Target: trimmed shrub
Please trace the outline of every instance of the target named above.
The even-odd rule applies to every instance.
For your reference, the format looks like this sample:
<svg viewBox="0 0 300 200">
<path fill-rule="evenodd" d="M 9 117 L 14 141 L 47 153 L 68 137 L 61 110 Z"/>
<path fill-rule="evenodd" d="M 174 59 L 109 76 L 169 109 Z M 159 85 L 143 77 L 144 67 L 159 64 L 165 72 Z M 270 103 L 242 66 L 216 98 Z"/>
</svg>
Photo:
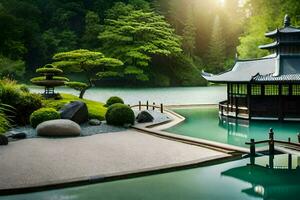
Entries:
<svg viewBox="0 0 300 200">
<path fill-rule="evenodd" d="M 115 96 L 110 97 L 106 102 L 106 105 L 104 106 L 108 107 L 112 105 L 117 103 L 124 104 L 124 102 L 122 98 Z"/>
<path fill-rule="evenodd" d="M 38 73 L 52 73 L 57 74 L 61 74 L 64 72 L 60 69 L 56 68 L 49 68 L 43 67 L 45 68 L 40 68 L 35 71 Z"/>
<path fill-rule="evenodd" d="M 122 126 L 126 124 L 131 124 L 133 125 L 135 120 L 135 116 L 133 110 L 128 106 L 120 103 L 116 103 L 116 104 L 111 105 L 108 109 L 105 116 L 107 123 L 107 124 L 119 126 Z"/>
<path fill-rule="evenodd" d="M 30 119 L 30 123 L 33 128 L 35 128 L 41 123 L 50 120 L 60 119 L 60 113 L 53 108 L 42 108 L 40 109 L 35 111 L 31 114 Z"/>
</svg>

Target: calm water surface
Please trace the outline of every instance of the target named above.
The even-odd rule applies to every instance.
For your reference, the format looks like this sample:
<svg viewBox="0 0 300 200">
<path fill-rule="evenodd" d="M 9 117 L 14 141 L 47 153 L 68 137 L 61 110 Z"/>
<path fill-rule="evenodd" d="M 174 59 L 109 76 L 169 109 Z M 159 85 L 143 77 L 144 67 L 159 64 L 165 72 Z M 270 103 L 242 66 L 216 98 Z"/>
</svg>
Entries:
<svg viewBox="0 0 300 200">
<path fill-rule="evenodd" d="M 288 140 L 289 136 L 293 142 L 297 142 L 297 133 L 300 132 L 300 122 L 286 123 L 288 122 L 282 123 L 275 121 L 255 121 L 239 120 L 231 119 L 233 120 L 219 119 L 218 108 L 195 108 L 191 109 L 179 109 L 174 111 L 186 117 L 186 121 L 167 130 L 169 132 L 210 140 L 239 146 L 246 146 L 245 142 L 253 138 L 256 140 L 261 140 L 268 139 L 268 132 L 271 127 L 274 129 L 275 135 L 275 139 Z"/>
<path fill-rule="evenodd" d="M 119 96 L 123 98 L 127 104 L 138 104 L 139 101 L 145 102 L 149 99 L 149 102 L 163 103 L 168 105 L 181 104 L 216 104 L 225 99 L 226 99 L 226 86 L 212 86 L 210 87 L 184 87 L 162 88 L 92 88 L 87 91 L 85 95 L 85 98 L 97 101 L 105 102 L 109 97 L 114 96 Z M 60 87 L 55 91 L 78 95 L 78 92 L 70 88 Z M 43 88 L 31 86 L 30 88 L 32 92 L 43 92 Z"/>
<path fill-rule="evenodd" d="M 300 170 L 296 166 L 300 163 L 298 157 L 293 156 L 291 169 L 287 168 L 288 155 L 277 155 L 273 161 L 274 167 L 279 169 L 271 169 L 265 166 L 270 165 L 268 156 L 256 158 L 256 166 L 249 166 L 249 159 L 245 159 L 212 166 L 191 169 L 161 174 L 142 177 L 78 187 L 42 192 L 20 195 L 0 197 L 1 200 L 97 200 L 168 200 L 218 200 L 248 200 L 257 199 L 288 200 L 298 199 L 300 192 Z"/>
</svg>

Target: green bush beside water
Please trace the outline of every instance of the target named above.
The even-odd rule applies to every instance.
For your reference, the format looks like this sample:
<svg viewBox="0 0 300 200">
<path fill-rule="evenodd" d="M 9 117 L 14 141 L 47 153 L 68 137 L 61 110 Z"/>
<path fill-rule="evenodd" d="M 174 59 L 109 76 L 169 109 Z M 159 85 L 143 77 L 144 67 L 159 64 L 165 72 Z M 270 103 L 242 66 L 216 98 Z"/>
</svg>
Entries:
<svg viewBox="0 0 300 200">
<path fill-rule="evenodd" d="M 32 127 L 36 128 L 40 123 L 50 120 L 60 119 L 60 113 L 53 108 L 42 108 L 40 109 L 35 111 L 31 114 L 30 119 L 30 123 Z"/>
<path fill-rule="evenodd" d="M 129 106 L 119 103 L 115 103 L 117 104 L 114 104 L 109 107 L 105 116 L 107 123 L 111 125 L 122 126 L 126 124 L 131 124 L 133 125 L 135 120 L 135 116 L 133 111 Z"/>
<path fill-rule="evenodd" d="M 124 104 L 123 98 L 122 100 L 121 98 L 116 96 L 114 96 L 110 97 L 106 102 L 106 105 L 104 106 L 108 107 L 114 104 L 119 103 Z"/>
</svg>

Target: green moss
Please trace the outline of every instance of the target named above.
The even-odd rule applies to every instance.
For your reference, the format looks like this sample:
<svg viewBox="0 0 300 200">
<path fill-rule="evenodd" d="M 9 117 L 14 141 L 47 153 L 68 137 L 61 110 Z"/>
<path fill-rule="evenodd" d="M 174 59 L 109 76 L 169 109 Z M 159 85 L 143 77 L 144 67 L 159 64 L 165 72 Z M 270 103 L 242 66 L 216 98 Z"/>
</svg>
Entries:
<svg viewBox="0 0 300 200">
<path fill-rule="evenodd" d="M 95 118 L 100 120 L 104 120 L 106 118 L 104 117 L 107 110 L 103 103 L 98 102 L 90 100 L 82 99 L 70 94 L 61 94 L 62 98 L 63 99 L 57 100 L 51 99 L 43 100 L 43 104 L 45 108 L 46 107 L 54 108 L 57 110 L 58 110 L 64 106 L 64 105 L 69 103 L 72 101 L 80 101 L 85 102 L 88 108 L 90 118 Z"/>
</svg>

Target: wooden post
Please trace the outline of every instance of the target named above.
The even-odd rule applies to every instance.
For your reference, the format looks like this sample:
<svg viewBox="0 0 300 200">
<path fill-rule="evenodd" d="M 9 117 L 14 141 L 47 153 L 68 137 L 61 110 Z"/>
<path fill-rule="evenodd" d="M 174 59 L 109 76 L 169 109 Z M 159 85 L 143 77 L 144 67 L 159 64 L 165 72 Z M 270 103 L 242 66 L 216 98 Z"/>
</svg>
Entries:
<svg viewBox="0 0 300 200">
<path fill-rule="evenodd" d="M 155 102 L 153 102 L 153 107 L 152 107 L 154 111 L 155 109 Z"/>
<path fill-rule="evenodd" d="M 139 111 L 141 111 L 141 101 L 139 101 Z"/>
<path fill-rule="evenodd" d="M 149 108 L 149 102 L 147 100 L 146 105 L 146 110 L 150 109 Z"/>
<path fill-rule="evenodd" d="M 297 134 L 298 139 L 298 143 L 300 143 L 300 133 Z"/>
<path fill-rule="evenodd" d="M 255 147 L 255 141 L 256 140 L 252 139 L 250 141 L 251 145 L 250 143 L 250 157 L 255 157 L 256 153 L 255 150 L 256 152 Z"/>
<path fill-rule="evenodd" d="M 164 108 L 162 103 L 161 102 L 160 109 L 161 113 L 165 112 L 164 111 Z"/>
<path fill-rule="evenodd" d="M 292 168 L 292 155 L 290 154 L 288 154 L 288 169 L 291 170 Z"/>
<path fill-rule="evenodd" d="M 291 142 L 291 138 L 289 136 L 288 140 L 289 144 Z"/>
<path fill-rule="evenodd" d="M 272 128 L 270 128 L 269 135 L 269 154 L 272 155 L 274 154 L 274 133 Z"/>
</svg>

